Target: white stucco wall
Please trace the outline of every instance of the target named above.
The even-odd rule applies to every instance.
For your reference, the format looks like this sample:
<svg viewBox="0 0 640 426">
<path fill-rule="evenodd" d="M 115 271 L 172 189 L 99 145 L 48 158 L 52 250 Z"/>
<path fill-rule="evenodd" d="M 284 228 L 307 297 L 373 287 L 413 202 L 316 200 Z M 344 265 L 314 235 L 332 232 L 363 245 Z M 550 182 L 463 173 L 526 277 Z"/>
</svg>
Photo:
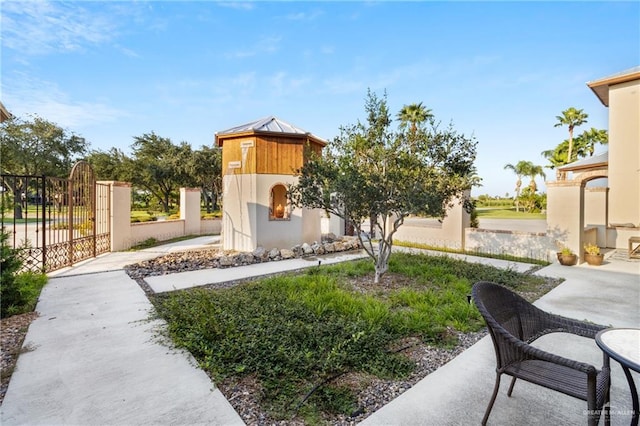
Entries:
<svg viewBox="0 0 640 426">
<path fill-rule="evenodd" d="M 270 219 L 269 208 L 271 188 L 278 183 L 287 186 L 297 182 L 297 177 L 291 175 L 271 174 L 238 174 L 224 176 L 223 181 L 224 189 L 223 198 L 222 238 L 224 250 L 253 251 L 258 247 L 271 248 L 289 248 L 304 242 L 310 243 L 321 240 L 321 224 L 320 211 L 288 207 L 288 220 L 278 220 Z"/>
<path fill-rule="evenodd" d="M 201 214 L 200 210 L 201 192 L 199 188 L 180 188 L 180 219 L 184 221 L 184 231 L 185 235 L 198 235 L 200 232 L 200 220 Z"/>
<path fill-rule="evenodd" d="M 289 206 L 285 209 L 289 216 L 288 220 L 284 219 L 280 220 L 270 220 L 269 215 L 270 191 L 273 186 L 280 183 L 286 187 L 290 184 L 296 183 L 297 179 L 295 176 L 274 174 L 261 174 L 256 176 L 256 181 L 258 190 L 256 200 L 257 204 L 256 233 L 256 246 L 251 249 L 255 249 L 258 245 L 267 249 L 274 248 L 289 248 L 302 242 L 302 236 L 303 218 L 301 209 L 294 209 Z"/>
<path fill-rule="evenodd" d="M 257 175 L 253 174 L 228 174 L 223 177 L 223 201 L 222 232 L 223 250 L 252 251 L 257 247 L 257 215 L 256 210 L 257 204 L 251 200 L 257 200 Z"/>
</svg>

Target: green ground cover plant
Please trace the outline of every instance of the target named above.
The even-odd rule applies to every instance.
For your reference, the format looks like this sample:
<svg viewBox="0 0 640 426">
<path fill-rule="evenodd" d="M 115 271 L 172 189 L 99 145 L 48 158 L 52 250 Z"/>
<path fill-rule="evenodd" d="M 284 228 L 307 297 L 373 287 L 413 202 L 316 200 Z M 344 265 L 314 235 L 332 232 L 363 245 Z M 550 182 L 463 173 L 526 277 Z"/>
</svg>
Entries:
<svg viewBox="0 0 640 426">
<path fill-rule="evenodd" d="M 126 251 L 135 251 L 150 248 L 156 247 L 162 245 L 183 241 L 191 239 L 198 237 L 202 237 L 211 235 L 213 234 L 201 234 L 197 235 L 188 235 L 182 236 L 160 241 L 153 237 L 149 238 L 134 246 Z"/>
<path fill-rule="evenodd" d="M 356 389 L 334 380 L 347 372 L 371 377 L 390 378 L 406 377 L 415 365 L 397 349 L 408 337 L 439 346 L 453 346 L 457 342 L 456 332 L 476 331 L 484 327 L 480 315 L 468 299 L 473 282 L 483 279 L 490 280 L 527 292 L 543 287 L 544 278 L 478 264 L 467 263 L 446 257 L 405 254 L 392 254 L 389 271 L 380 284 L 373 284 L 374 266 L 367 260 L 312 268 L 304 273 L 283 275 L 246 283 L 225 289 L 193 289 L 155 296 L 153 300 L 159 315 L 167 321 L 169 334 L 176 346 L 189 350 L 217 383 L 251 377 L 259 382 L 262 407 L 272 418 L 286 420 L 294 418 L 302 419 L 308 424 L 322 423 L 330 415 L 340 413 L 348 415 L 356 409 Z"/>
</svg>

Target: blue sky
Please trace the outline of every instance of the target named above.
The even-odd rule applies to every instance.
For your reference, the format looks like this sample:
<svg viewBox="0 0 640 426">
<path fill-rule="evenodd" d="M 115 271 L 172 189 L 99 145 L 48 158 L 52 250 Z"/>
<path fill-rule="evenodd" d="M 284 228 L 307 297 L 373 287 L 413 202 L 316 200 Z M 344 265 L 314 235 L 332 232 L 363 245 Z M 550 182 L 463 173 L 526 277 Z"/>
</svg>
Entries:
<svg viewBox="0 0 640 426">
<path fill-rule="evenodd" d="M 607 110 L 584 83 L 640 65 L 640 2 L 196 2 L 138 1 L 85 2 L 0 1 L 2 46 L 0 100 L 15 115 L 37 114 L 87 139 L 93 149 L 107 150 L 114 146 L 128 152 L 134 137 L 153 132 L 176 143 L 187 141 L 195 148 L 213 143 L 215 132 L 272 115 L 329 140 L 339 135 L 339 127 L 364 118 L 363 105 L 368 88 L 380 95 L 386 90 L 391 111 L 395 114 L 405 104 L 423 102 L 444 125 L 452 122 L 457 130 L 478 139 L 477 169 L 484 182 L 473 194 L 512 195 L 516 176 L 502 167 L 525 159 L 546 166 L 540 152 L 554 147 L 568 136 L 566 128 L 554 128 L 555 116 L 572 105 L 589 113 L 588 124 L 577 130 L 577 134 L 590 127 L 607 128 Z"/>
</svg>

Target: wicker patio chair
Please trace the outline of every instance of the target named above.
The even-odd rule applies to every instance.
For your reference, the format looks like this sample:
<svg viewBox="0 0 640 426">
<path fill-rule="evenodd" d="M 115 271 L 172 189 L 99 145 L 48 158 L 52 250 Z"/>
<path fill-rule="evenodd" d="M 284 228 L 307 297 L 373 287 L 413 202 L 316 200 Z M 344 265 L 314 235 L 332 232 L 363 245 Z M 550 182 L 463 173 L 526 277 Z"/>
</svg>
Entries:
<svg viewBox="0 0 640 426">
<path fill-rule="evenodd" d="M 608 358 L 603 353 L 603 364 L 601 371 L 588 364 L 568 359 L 542 350 L 529 344 L 543 335 L 553 332 L 566 332 L 589 338 L 595 338 L 596 333 L 606 327 L 587 323 L 551 314 L 541 310 L 506 288 L 490 282 L 478 282 L 473 287 L 472 293 L 474 302 L 485 320 L 494 345 L 497 365 L 496 370 L 497 375 L 493 393 L 481 425 L 486 425 L 499 389 L 502 373 L 513 377 L 507 395 L 511 396 L 517 378 L 587 401 L 588 425 L 597 425 L 603 406 L 605 411 L 605 424 L 609 425 L 609 399 L 610 371 Z"/>
</svg>

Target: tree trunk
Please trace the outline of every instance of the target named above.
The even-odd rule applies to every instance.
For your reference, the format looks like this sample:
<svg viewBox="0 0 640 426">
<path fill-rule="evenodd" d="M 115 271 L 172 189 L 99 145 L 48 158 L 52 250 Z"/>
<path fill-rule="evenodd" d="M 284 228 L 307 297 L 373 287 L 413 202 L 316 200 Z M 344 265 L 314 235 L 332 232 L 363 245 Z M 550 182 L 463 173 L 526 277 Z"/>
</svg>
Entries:
<svg viewBox="0 0 640 426">
<path fill-rule="evenodd" d="M 375 262 L 375 267 L 374 284 L 379 283 L 381 277 L 388 271 L 389 261 L 392 245 L 387 239 L 384 238 L 379 241 L 378 248 L 377 258 Z"/>
<path fill-rule="evenodd" d="M 377 219 L 376 215 L 371 215 L 369 219 L 370 223 L 370 227 L 369 236 L 370 239 L 375 239 L 375 233 L 376 235 L 375 228 L 377 223 Z"/>
<path fill-rule="evenodd" d="M 164 197 L 163 201 L 162 199 L 162 206 L 164 214 L 169 212 L 169 194 L 167 194 Z"/>
<path fill-rule="evenodd" d="M 573 143 L 573 127 L 569 127 L 569 144 L 568 151 L 567 164 L 571 163 L 572 162 L 571 157 L 572 157 Z"/>
<path fill-rule="evenodd" d="M 210 196 L 204 188 L 201 188 L 201 193 L 205 201 L 205 205 L 206 211 L 207 214 L 211 213 L 211 208 L 213 203 L 212 196 Z"/>
<path fill-rule="evenodd" d="M 14 191 L 14 219 L 23 219 L 22 198 L 19 190 Z"/>
</svg>

